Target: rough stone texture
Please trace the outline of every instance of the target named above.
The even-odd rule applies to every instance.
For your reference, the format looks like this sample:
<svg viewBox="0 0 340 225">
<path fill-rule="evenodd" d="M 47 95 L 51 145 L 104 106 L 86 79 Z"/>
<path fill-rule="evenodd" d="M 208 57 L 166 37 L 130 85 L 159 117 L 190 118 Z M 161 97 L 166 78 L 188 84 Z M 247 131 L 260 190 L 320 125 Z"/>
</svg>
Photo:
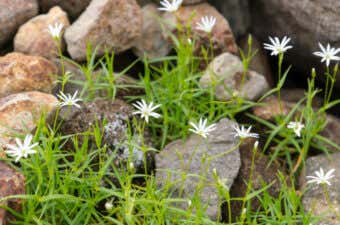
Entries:
<svg viewBox="0 0 340 225">
<path fill-rule="evenodd" d="M 324 189 L 321 187 L 316 185 L 312 185 L 312 188 L 308 189 L 305 193 L 303 198 L 303 202 L 305 210 L 311 212 L 316 215 L 322 216 L 322 224 L 340 225 L 340 217 L 339 219 L 340 211 L 340 162 L 340 152 L 332 154 L 329 158 L 325 155 L 321 155 L 313 157 L 307 159 L 304 173 L 301 174 L 300 184 L 303 188 L 305 186 L 307 181 L 306 176 L 315 176 L 314 172 L 320 170 L 321 167 L 326 172 L 332 169 L 336 170 L 334 173 L 335 177 L 331 179 L 332 186 L 327 186 L 328 190 L 329 198 L 330 202 L 328 202 L 325 196 Z"/>
<path fill-rule="evenodd" d="M 21 173 L 17 172 L 3 161 L 0 161 L 0 199 L 7 196 L 25 194 L 25 179 L 23 175 Z M 13 216 L 4 209 L 0 207 L 0 225 L 4 225 L 9 224 L 10 221 L 14 219 Z M 5 205 L 18 212 L 21 210 L 21 200 L 17 199 L 12 199 L 5 202 L 0 202 L 0 205 Z"/>
<path fill-rule="evenodd" d="M 133 111 L 132 107 L 121 100 L 117 99 L 114 101 L 101 100 L 99 99 L 92 102 L 83 104 L 80 109 L 73 107 L 63 107 L 59 115 L 61 121 L 63 121 L 60 131 L 63 135 L 67 135 L 83 133 L 93 130 L 93 129 L 97 123 L 100 129 L 103 133 L 102 145 L 106 145 L 108 147 L 107 152 L 108 154 L 102 157 L 109 157 L 113 154 L 116 154 L 113 164 L 118 168 L 126 167 L 127 160 L 130 156 L 137 172 L 145 172 L 144 167 L 144 156 L 146 157 L 147 163 L 147 172 L 154 168 L 153 156 L 152 152 L 147 151 L 145 155 L 141 149 L 137 146 L 141 146 L 140 134 L 136 133 L 132 130 L 132 134 L 133 139 L 129 140 L 130 136 L 128 134 L 129 130 L 128 126 L 131 125 L 130 121 Z M 90 136 L 89 145 L 97 146 L 93 136 Z M 74 148 L 72 143 L 68 143 L 65 147 L 65 149 L 73 150 Z M 83 136 L 78 136 L 79 147 L 83 142 Z M 145 133 L 145 137 L 144 143 L 149 144 L 150 142 Z M 132 151 L 132 155 L 130 154 L 130 150 Z"/>
<path fill-rule="evenodd" d="M 214 5 L 219 12 L 228 20 L 234 34 L 236 38 L 239 38 L 246 34 L 250 26 L 250 12 L 248 0 L 209 0 L 210 4 Z"/>
<path fill-rule="evenodd" d="M 254 53 L 256 52 L 256 54 L 252 59 L 249 65 L 249 69 L 253 70 L 259 73 L 264 75 L 269 85 L 272 86 L 274 85 L 273 77 L 268 58 L 266 53 L 263 48 L 263 46 L 256 37 L 252 35 L 252 45 L 251 52 Z M 241 39 L 241 40 L 239 45 L 246 55 L 248 54 L 248 36 Z"/>
<path fill-rule="evenodd" d="M 241 163 L 241 167 L 237 177 L 234 182 L 230 190 L 230 194 L 231 198 L 243 198 L 247 191 L 248 187 L 247 183 L 252 182 L 252 192 L 260 190 L 267 185 L 273 183 L 271 187 L 267 189 L 268 193 L 273 196 L 278 196 L 281 186 L 281 182 L 278 177 L 279 172 L 285 175 L 285 170 L 280 164 L 275 161 L 269 165 L 270 161 L 267 155 L 262 154 L 260 149 L 254 151 L 254 147 L 255 139 L 246 139 L 240 147 Z M 237 201 L 235 200 L 231 202 L 231 214 L 234 219 L 240 215 L 242 211 L 242 201 Z M 259 199 L 255 197 L 251 201 L 251 210 L 256 211 L 260 209 L 261 205 Z M 252 169 L 252 160 L 254 156 L 254 166 Z M 229 221 L 227 218 L 225 221 Z M 228 214 L 224 215 L 227 217 Z"/>
<path fill-rule="evenodd" d="M 175 13 L 165 13 L 163 16 L 164 21 L 168 24 L 169 29 L 177 33 L 177 23 L 179 22 L 182 26 L 186 27 L 191 24 L 192 30 L 192 35 L 191 39 L 195 41 L 195 50 L 196 54 L 200 54 L 203 46 L 208 50 L 212 45 L 214 55 L 218 55 L 224 52 L 238 53 L 237 46 L 234 39 L 234 36 L 227 20 L 212 6 L 207 3 L 203 3 L 201 4 L 191 5 L 182 7 Z M 216 17 L 216 24 L 213 29 L 210 35 L 202 31 L 196 30 L 197 22 L 200 22 L 202 17 L 207 15 Z"/>
<path fill-rule="evenodd" d="M 268 36 L 276 36 L 283 37 L 285 34 L 291 37 L 294 48 L 290 50 L 285 59 L 296 68 L 306 71 L 300 74 L 309 74 L 311 68 L 316 67 L 317 70 L 325 70 L 325 65 L 320 62 L 320 58 L 312 55 L 312 52 L 319 51 L 318 42 L 325 44 L 329 43 L 335 47 L 340 47 L 340 22 L 340 0 L 325 0 L 321 1 L 315 0 L 310 1 L 292 0 L 259 0 L 255 1 L 249 1 L 252 13 L 253 31 L 261 40 L 268 42 Z M 340 73 L 338 73 L 337 85 L 340 87 Z"/>
<path fill-rule="evenodd" d="M 56 98 L 52 95 L 39 92 L 23 92 L 25 93 L 14 94 L 0 99 L 0 158 L 5 156 L 1 153 L 1 149 L 5 148 L 5 145 L 13 142 L 13 136 L 21 133 L 25 134 L 29 133 L 35 129 L 36 125 L 40 118 L 41 114 L 49 115 L 55 108 L 58 102 Z"/>
<path fill-rule="evenodd" d="M 55 41 L 49 32 L 48 27 L 49 25 L 53 25 L 57 23 L 65 25 L 64 26 L 62 33 L 70 24 L 66 13 L 59 7 L 54 7 L 46 14 L 37 16 L 33 18 L 20 27 L 15 37 L 14 42 L 14 48 L 16 52 L 21 52 L 26 54 L 33 55 L 41 56 L 47 58 L 53 58 L 57 56 L 58 52 L 58 47 Z M 61 47 L 64 52 L 65 46 L 63 41 Z"/>
<path fill-rule="evenodd" d="M 136 55 L 141 58 L 145 56 L 151 59 L 155 58 L 159 58 L 168 55 L 172 48 L 172 46 L 162 28 L 160 17 L 160 12 L 155 4 L 148 4 L 142 8 L 143 14 L 143 23 L 142 34 L 137 40 L 134 46 L 133 50 Z"/>
<path fill-rule="evenodd" d="M 135 0 L 93 0 L 84 12 L 70 27 L 66 29 L 65 36 L 68 51 L 73 59 L 81 61 L 86 59 L 86 48 L 87 44 L 91 44 L 93 47 L 97 47 L 97 55 L 103 55 L 107 49 L 107 51 L 115 51 L 116 54 L 132 47 L 137 38 L 141 35 L 142 25 L 142 14 L 140 6 L 136 2 Z"/>
<path fill-rule="evenodd" d="M 204 184 L 201 188 L 200 196 L 202 200 L 202 204 L 207 205 L 206 211 L 208 216 L 215 220 L 221 218 L 219 214 L 220 210 L 220 204 L 215 182 L 213 176 L 213 169 L 215 168 L 220 179 L 228 189 L 229 189 L 238 173 L 241 164 L 239 151 L 237 147 L 238 139 L 232 135 L 233 130 L 232 126 L 236 124 L 228 119 L 222 119 L 217 125 L 216 129 L 205 139 L 197 135 L 193 134 L 186 140 L 178 140 L 171 143 L 164 148 L 160 153 L 156 155 L 156 178 L 157 182 L 160 186 L 164 186 L 168 182 L 174 183 L 174 194 L 184 198 L 191 198 L 198 186 Z M 188 175 L 184 179 L 183 175 Z"/>
<path fill-rule="evenodd" d="M 36 0 L 1 0 L 0 3 L 0 46 L 1 46 L 10 40 L 14 35 L 19 26 L 26 22 L 29 19 L 38 14 L 38 4 Z"/>
<path fill-rule="evenodd" d="M 40 91 L 49 93 L 52 89 L 56 80 L 57 68 L 52 62 L 44 58 L 37 56 L 31 56 L 25 55 L 21 53 L 10 53 L 0 58 L 0 98 L 8 95 L 25 91 Z"/>
<path fill-rule="evenodd" d="M 265 79 L 263 75 L 261 75 L 254 71 L 248 71 L 245 76 L 243 82 L 242 79 L 244 73 L 242 63 L 238 57 L 233 55 L 229 53 L 223 53 L 215 58 L 209 65 L 202 77 L 200 81 L 200 85 L 205 88 L 207 88 L 213 85 L 216 85 L 215 96 L 220 100 L 229 100 L 235 94 L 243 97 L 248 100 L 257 100 L 263 94 L 268 90 L 269 86 Z"/>
<path fill-rule="evenodd" d="M 92 0 L 37 0 L 39 1 L 39 5 L 41 9 L 41 11 L 46 12 L 51 8 L 58 5 L 59 6 L 64 9 L 71 18 L 74 19 L 76 18 L 84 11 L 91 1 Z"/>
</svg>

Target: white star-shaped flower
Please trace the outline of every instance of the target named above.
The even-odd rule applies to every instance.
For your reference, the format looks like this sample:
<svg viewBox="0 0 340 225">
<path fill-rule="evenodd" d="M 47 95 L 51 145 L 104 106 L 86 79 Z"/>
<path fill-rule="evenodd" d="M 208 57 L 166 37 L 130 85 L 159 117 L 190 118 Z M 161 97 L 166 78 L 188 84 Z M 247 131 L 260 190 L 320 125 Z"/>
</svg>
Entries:
<svg viewBox="0 0 340 225">
<path fill-rule="evenodd" d="M 299 122 L 289 122 L 287 126 L 287 128 L 292 129 L 293 129 L 293 130 L 297 137 L 300 137 L 301 135 L 301 130 L 305 127 L 304 124 L 303 124 Z"/>
<path fill-rule="evenodd" d="M 251 125 L 247 130 L 244 126 L 239 127 L 239 125 L 234 125 L 233 128 L 235 132 L 234 133 L 234 137 L 240 137 L 242 139 L 251 137 L 253 138 L 257 138 L 260 136 L 256 133 L 252 133 L 250 132 L 252 127 Z"/>
<path fill-rule="evenodd" d="M 53 38 L 55 38 L 59 39 L 61 35 L 62 30 L 64 26 L 62 23 L 55 23 L 54 25 L 50 25 L 48 26 L 48 30 L 50 34 Z"/>
<path fill-rule="evenodd" d="M 34 154 L 37 152 L 33 149 L 39 144 L 37 143 L 31 144 L 33 137 L 31 134 L 27 134 L 25 138 L 23 144 L 21 140 L 17 138 L 15 139 L 16 145 L 7 144 L 6 147 L 9 149 L 5 151 L 6 153 L 7 154 L 12 157 L 15 158 L 15 162 L 17 162 L 22 158 L 27 158 L 29 154 Z"/>
<path fill-rule="evenodd" d="M 162 11 L 174 12 L 178 10 L 181 5 L 183 1 L 184 0 L 171 0 L 171 2 L 170 4 L 170 0 L 163 0 L 159 3 L 163 6 L 161 8 L 157 8 Z"/>
<path fill-rule="evenodd" d="M 321 61 L 322 62 L 326 62 L 326 66 L 328 67 L 329 66 L 331 61 L 340 61 L 340 57 L 336 56 L 340 51 L 340 48 L 336 49 L 330 46 L 328 43 L 326 48 L 320 43 L 319 42 L 319 46 L 321 50 L 321 52 L 314 52 L 313 54 L 317 56 L 322 58 Z"/>
<path fill-rule="evenodd" d="M 266 43 L 264 44 L 264 48 L 267 50 L 273 51 L 271 53 L 271 55 L 278 55 L 278 54 L 286 52 L 287 50 L 292 48 L 292 46 L 287 46 L 291 39 L 286 36 L 285 35 L 281 42 L 278 37 L 272 38 L 273 37 L 269 37 L 270 42 L 271 42 L 270 44 Z"/>
<path fill-rule="evenodd" d="M 200 22 L 197 22 L 196 30 L 197 29 L 203 31 L 207 33 L 211 33 L 216 23 L 216 18 L 212 16 L 208 17 L 210 16 L 206 16 L 202 17 Z"/>
<path fill-rule="evenodd" d="M 192 122 L 188 123 L 193 127 L 193 129 L 191 128 L 188 130 L 199 135 L 205 138 L 209 135 L 209 133 L 216 129 L 216 124 L 212 124 L 208 126 L 207 125 L 207 119 L 204 119 L 204 121 L 201 117 L 198 124 L 196 124 Z"/>
<path fill-rule="evenodd" d="M 57 95 L 61 101 L 60 100 L 59 104 L 61 107 L 66 106 L 74 106 L 78 108 L 82 108 L 81 107 L 77 102 L 82 101 L 82 99 L 81 98 L 77 98 L 78 91 L 77 91 L 72 95 L 68 93 L 66 96 L 61 90 L 59 95 Z"/>
<path fill-rule="evenodd" d="M 307 176 L 307 179 L 310 179 L 306 182 L 309 183 L 315 183 L 319 185 L 320 184 L 326 184 L 330 186 L 331 184 L 330 180 L 334 177 L 335 168 L 330 170 L 326 173 L 324 171 L 321 167 L 319 171 L 315 171 L 315 175 L 317 176 Z"/>
<path fill-rule="evenodd" d="M 157 113 L 153 112 L 153 111 L 161 106 L 160 104 L 154 106 L 154 103 L 152 102 L 151 101 L 149 105 L 143 100 L 142 100 L 135 103 L 132 105 L 139 110 L 136 111 L 132 113 L 135 114 L 140 114 L 142 119 L 143 117 L 148 124 L 149 120 L 149 116 L 150 117 L 158 118 L 162 116 L 161 115 Z"/>
</svg>

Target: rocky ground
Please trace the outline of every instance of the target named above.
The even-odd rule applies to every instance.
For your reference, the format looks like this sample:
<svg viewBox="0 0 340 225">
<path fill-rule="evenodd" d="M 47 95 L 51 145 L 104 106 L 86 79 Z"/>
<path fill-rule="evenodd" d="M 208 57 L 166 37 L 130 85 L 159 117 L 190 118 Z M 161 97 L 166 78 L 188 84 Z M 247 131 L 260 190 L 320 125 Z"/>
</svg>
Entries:
<svg viewBox="0 0 340 225">
<path fill-rule="evenodd" d="M 289 0 L 258 0 L 254 1 L 240 0 L 184 0 L 183 5 L 175 12 L 163 12 L 158 9 L 160 1 L 142 0 L 0 0 L 0 149 L 0 158 L 5 160 L 7 144 L 15 144 L 15 135 L 35 132 L 42 113 L 46 118 L 54 118 L 58 107 L 58 94 L 61 89 L 58 79 L 68 70 L 81 80 L 87 75 L 69 61 L 61 63 L 60 53 L 82 66 L 88 58 L 87 45 L 91 43 L 97 58 L 114 51 L 118 60 L 131 62 L 145 57 L 151 60 L 171 55 L 176 44 L 171 37 L 182 34 L 178 25 L 195 27 L 202 17 L 208 15 L 216 18 L 216 27 L 208 34 L 194 28 L 188 37 L 194 42 L 194 55 L 201 56 L 201 48 L 211 48 L 211 52 L 215 57 L 207 62 L 202 60 L 200 66 L 203 75 L 198 82 L 203 89 L 215 88 L 216 100 L 227 102 L 237 96 L 249 101 L 257 101 L 268 91 L 275 86 L 276 74 L 272 61 L 262 47 L 262 42 L 268 42 L 268 36 L 291 36 L 294 49 L 287 54 L 287 62 L 293 64 L 296 69 L 289 79 L 305 80 L 311 67 L 320 72 L 325 68 L 312 53 L 318 49 L 318 42 L 340 46 L 340 0 L 311 1 Z M 213 172 L 217 173 L 234 198 L 244 196 L 247 188 L 243 181 L 248 178 L 253 180 L 253 190 L 260 190 L 264 180 L 267 184 L 274 182 L 269 191 L 273 196 L 278 195 L 280 187 L 276 174 L 280 171 L 287 177 L 290 171 L 278 160 L 268 166 L 270 158 L 261 152 L 261 146 L 255 156 L 255 171 L 250 171 L 254 142 L 252 138 L 238 147 L 238 141 L 232 134 L 235 122 L 223 117 L 217 124 L 216 130 L 204 141 L 194 133 L 185 140 L 177 140 L 168 144 L 160 153 L 144 152 L 134 149 L 134 167 L 143 172 L 145 166 L 157 172 L 155 178 L 161 188 L 166 180 L 175 181 L 181 179 L 181 173 L 203 176 L 206 186 L 202 192 L 201 200 L 209 205 L 207 215 L 214 220 L 219 220 L 226 215 L 227 210 L 220 204 L 215 189 L 209 184 L 215 182 Z M 123 97 L 144 92 L 138 89 L 117 91 L 118 98 L 114 101 L 102 100 L 81 103 L 81 109 L 74 107 L 69 111 L 61 111 L 57 118 L 65 124 L 60 128 L 64 135 L 84 132 L 99 119 L 107 119 L 108 125 L 99 128 L 104 131 L 104 141 L 109 146 L 108 157 L 114 154 L 113 150 L 119 145 L 119 153 L 113 162 L 120 168 L 127 159 L 128 147 L 126 132 L 128 124 L 133 121 L 132 108 Z M 335 212 L 326 215 L 328 224 L 339 225 L 340 203 L 340 154 L 335 152 L 339 150 L 340 130 L 340 121 L 338 117 L 328 114 L 324 118 L 327 123 L 319 134 L 336 144 L 329 145 L 332 154 L 328 155 L 313 152 L 307 159 L 299 180 L 301 188 L 306 185 L 306 177 L 321 167 L 327 170 L 334 168 L 338 171 L 333 179 L 333 184 L 329 191 L 332 204 L 316 189 L 309 189 L 304 194 L 303 203 L 306 210 L 320 214 L 332 206 Z M 287 116 L 303 96 L 304 90 L 298 89 L 282 90 L 282 110 L 277 97 L 274 93 L 261 100 L 261 104 L 249 110 L 264 121 L 274 121 L 279 114 Z M 0 160 L 0 200 L 7 196 L 25 193 L 25 177 L 5 162 Z M 185 197 L 192 194 L 193 186 L 201 185 L 194 175 L 178 185 L 174 191 L 176 197 Z M 239 49 L 248 52 L 247 41 L 248 34 L 253 34 L 253 45 L 258 51 L 249 66 L 245 72 Z M 57 23 L 62 25 L 59 46 L 49 32 L 49 26 Z M 123 74 L 117 83 L 135 86 L 138 74 Z M 0 203 L 17 211 L 21 209 L 21 200 L 10 199 Z M 14 215 L 0 207 L 0 224 L 5 225 Z M 231 207 L 234 216 L 240 215 L 243 208 L 236 200 Z M 67 84 L 64 91 L 73 94 L 80 86 L 75 84 Z M 322 108 L 321 100 L 313 102 L 313 108 Z M 252 205 L 253 211 L 260 207 L 259 201 L 255 200 Z M 337 78 L 334 93 L 339 94 L 340 84 Z M 92 71 L 94 76 L 102 76 L 106 71 Z M 224 150 L 235 147 L 231 154 L 223 155 Z M 150 135 L 146 130 L 145 135 L 148 146 L 153 144 L 147 139 Z M 145 154 L 148 161 L 147 166 L 142 163 Z M 103 96 L 99 89 L 93 95 Z M 138 72 L 143 73 L 143 68 L 135 67 Z M 90 144 L 95 144 L 96 140 L 90 140 Z M 168 170 L 176 171 L 172 176 Z M 264 134 L 265 129 L 258 125 Z"/>
</svg>

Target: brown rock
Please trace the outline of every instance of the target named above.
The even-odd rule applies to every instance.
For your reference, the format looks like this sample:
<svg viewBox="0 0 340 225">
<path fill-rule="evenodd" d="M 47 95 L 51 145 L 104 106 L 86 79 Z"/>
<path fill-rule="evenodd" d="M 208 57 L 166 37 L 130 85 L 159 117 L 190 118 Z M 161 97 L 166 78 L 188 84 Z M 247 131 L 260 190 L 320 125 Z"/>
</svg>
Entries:
<svg viewBox="0 0 340 225">
<path fill-rule="evenodd" d="M 56 81 L 57 67 L 53 63 L 48 60 L 38 56 L 30 56 L 19 53 L 10 53 L 0 58 L 0 98 L 8 95 L 25 91 L 34 91 L 51 92 L 54 85 L 55 79 Z"/>
<path fill-rule="evenodd" d="M 191 5 L 201 3 L 206 1 L 204 0 L 183 0 L 183 5 Z"/>
<path fill-rule="evenodd" d="M 36 0 L 1 0 L 0 3 L 0 46 L 1 46 L 10 40 L 14 35 L 19 26 L 26 22 L 29 19 L 38 14 L 38 5 Z"/>
<path fill-rule="evenodd" d="M 86 46 L 90 43 L 93 47 L 97 47 L 97 55 L 103 55 L 107 51 L 113 51 L 117 53 L 124 51 L 132 47 L 137 38 L 141 35 L 142 23 L 142 14 L 140 6 L 136 2 L 135 0 L 93 0 L 81 16 L 66 30 L 65 35 L 68 51 L 73 59 L 81 61 L 86 59 Z"/>
<path fill-rule="evenodd" d="M 42 11 L 45 12 L 46 12 L 51 8 L 55 6 L 59 6 L 64 10 L 66 11 L 69 16 L 73 19 L 75 19 L 84 11 L 91 1 L 92 0 L 37 0 L 39 1 L 39 5 Z"/>
<path fill-rule="evenodd" d="M 43 113 L 47 116 L 53 111 L 56 106 L 58 102 L 56 98 L 52 95 L 38 92 L 23 92 L 25 93 L 14 94 L 0 99 L 0 156 L 1 154 L 1 149 L 4 149 L 6 144 L 13 142 L 13 136 L 21 133 L 26 134 L 31 132 L 35 129 L 36 125 L 40 118 Z M 1 157 L 4 157 L 3 153 Z"/>
<path fill-rule="evenodd" d="M 0 199 L 6 197 L 6 196 L 17 195 L 25 194 L 25 179 L 23 175 L 21 173 L 17 172 L 3 161 L 0 161 Z M 4 205 L 9 207 L 18 213 L 21 209 L 21 200 L 19 199 L 12 199 L 7 201 L 3 202 L 0 201 L 0 205 Z M 0 207 L 0 224 L 3 225 L 9 224 L 9 220 L 10 221 L 14 219 L 12 215 L 4 209 Z"/>
<path fill-rule="evenodd" d="M 47 14 L 38 16 L 33 18 L 20 27 L 15 37 L 14 42 L 14 47 L 15 51 L 25 53 L 25 54 L 41 56 L 48 58 L 54 58 L 58 53 L 58 47 L 52 36 L 50 34 L 48 30 L 48 25 L 55 25 L 56 23 L 65 25 L 64 26 L 62 33 L 70 24 L 66 13 L 59 7 L 53 7 Z M 65 45 L 63 41 L 61 47 L 63 52 Z"/>
<path fill-rule="evenodd" d="M 248 187 L 248 183 L 252 184 L 251 192 L 254 192 L 260 190 L 267 185 L 273 183 L 267 190 L 269 194 L 275 197 L 280 193 L 281 183 L 278 177 L 279 172 L 285 173 L 284 168 L 279 164 L 275 162 L 269 164 L 270 160 L 267 156 L 263 154 L 258 150 L 254 150 L 255 139 L 247 139 L 240 145 L 241 167 L 237 177 L 234 182 L 230 190 L 230 194 L 231 198 L 242 198 L 246 195 Z M 243 209 L 243 202 L 234 200 L 235 201 L 231 201 L 231 214 L 234 218 L 239 217 Z M 251 209 L 253 212 L 258 210 L 261 206 L 260 200 L 256 197 L 251 200 Z M 254 163 L 252 168 L 252 160 L 254 157 Z"/>
<path fill-rule="evenodd" d="M 134 52 L 138 57 L 142 58 L 145 56 L 151 59 L 163 57 L 169 54 L 172 48 L 172 45 L 168 39 L 167 34 L 165 34 L 164 30 L 161 25 L 160 16 L 160 12 L 155 4 L 148 4 L 142 8 L 143 16 L 143 23 L 142 34 L 137 40 L 133 48 Z"/>
<path fill-rule="evenodd" d="M 195 41 L 196 45 L 195 47 L 197 54 L 200 54 L 201 48 L 203 45 L 207 50 L 212 46 L 214 55 L 218 55 L 224 52 L 237 53 L 238 49 L 231 29 L 227 20 L 213 7 L 207 3 L 200 4 L 192 5 L 182 7 L 175 13 L 165 13 L 163 17 L 166 22 L 173 31 L 176 31 L 178 21 L 183 27 L 191 26 L 192 30 L 192 35 L 191 39 Z M 202 16 L 212 16 L 216 18 L 216 24 L 213 29 L 210 35 L 202 31 L 196 29 L 198 21 L 200 23 Z"/>
</svg>

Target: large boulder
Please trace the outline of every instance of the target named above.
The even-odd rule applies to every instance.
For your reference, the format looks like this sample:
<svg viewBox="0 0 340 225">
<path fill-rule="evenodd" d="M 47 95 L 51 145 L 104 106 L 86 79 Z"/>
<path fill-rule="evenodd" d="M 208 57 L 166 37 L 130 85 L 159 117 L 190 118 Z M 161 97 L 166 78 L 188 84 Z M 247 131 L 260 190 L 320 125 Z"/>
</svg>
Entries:
<svg viewBox="0 0 340 225">
<path fill-rule="evenodd" d="M 249 70 L 245 74 L 241 60 L 236 56 L 226 52 L 216 57 L 208 66 L 200 80 L 200 85 L 204 88 L 215 88 L 215 94 L 217 99 L 225 101 L 229 100 L 236 94 L 248 100 L 256 100 L 260 97 L 269 89 L 269 85 L 263 75 L 261 75 L 254 71 Z"/>
<path fill-rule="evenodd" d="M 0 29 L 0 47 L 7 42 L 12 38 L 19 27 L 21 25 L 34 16 L 38 14 L 38 4 L 36 0 L 0 0 L 0 20 L 1 24 Z"/>
<path fill-rule="evenodd" d="M 40 91 L 50 93 L 52 89 L 55 84 L 57 72 L 57 67 L 50 61 L 42 57 L 25 55 L 21 53 L 10 53 L 0 58 L 0 98 L 8 95 L 25 91 Z"/>
<path fill-rule="evenodd" d="M 340 17 L 340 1 L 336 0 L 311 1 L 291 0 L 258 0 L 256 1 L 249 1 L 251 6 L 253 27 L 253 31 L 263 41 L 268 42 L 268 36 L 277 36 L 282 37 L 286 35 L 292 38 L 292 45 L 295 47 L 289 51 L 286 58 L 294 67 L 304 71 L 307 76 L 313 67 L 320 70 L 325 70 L 325 65 L 320 62 L 320 58 L 313 55 L 312 52 L 319 51 L 318 42 L 325 44 L 329 43 L 336 47 L 340 46 Z M 340 88 L 340 80 L 338 76 L 337 84 Z"/>
<path fill-rule="evenodd" d="M 119 53 L 132 47 L 134 43 L 141 34 L 143 17 L 142 19 L 142 10 L 135 0 L 93 0 L 88 7 L 83 13 L 70 27 L 66 29 L 65 36 L 68 51 L 73 59 L 81 61 L 86 59 L 87 44 L 91 44 L 93 48 L 97 48 L 96 52 L 99 56 L 104 54 L 107 51 L 114 51 L 115 53 Z"/>
<path fill-rule="evenodd" d="M 21 195 L 25 194 L 25 179 L 23 175 L 15 170 L 4 162 L 0 160 L 0 199 L 8 196 L 15 195 Z M 21 200 L 19 199 L 11 199 L 4 202 L 0 201 L 0 205 L 3 205 L 8 207 L 17 212 L 20 212 L 21 208 Z M 14 217 L 8 212 L 4 209 L 0 207 L 0 223 L 1 225 L 5 225 L 10 224 L 10 221 L 13 221 Z"/>
<path fill-rule="evenodd" d="M 308 158 L 306 162 L 305 168 L 301 176 L 300 183 L 300 187 L 306 187 L 308 181 L 307 176 L 315 176 L 315 171 L 319 171 L 321 167 L 325 172 L 327 172 L 332 169 L 335 169 L 334 176 L 330 181 L 331 185 L 327 187 L 327 192 L 325 192 L 325 189 L 319 185 L 314 184 L 304 193 L 303 200 L 304 209 L 318 216 L 322 216 L 322 222 L 318 223 L 319 225 L 324 224 L 340 225 L 339 214 L 340 216 L 340 162 L 340 152 L 333 154 L 329 156 L 325 155 L 321 155 Z"/>
<path fill-rule="evenodd" d="M 5 156 L 2 150 L 6 149 L 6 145 L 13 142 L 15 135 L 22 134 L 26 134 L 32 132 L 36 127 L 36 125 L 39 121 L 42 114 L 47 116 L 51 114 L 54 110 L 58 103 L 58 100 L 52 95 L 39 92 L 23 92 L 25 93 L 14 94 L 0 99 L 0 158 Z"/>
<path fill-rule="evenodd" d="M 212 131 L 206 140 L 195 134 L 191 135 L 187 140 L 178 140 L 171 143 L 164 148 L 160 153 L 156 155 L 156 180 L 160 187 L 165 187 L 169 188 L 169 184 L 173 184 L 170 188 L 173 193 L 178 197 L 183 198 L 191 198 L 197 192 L 201 200 L 203 205 L 207 207 L 206 212 L 209 217 L 215 220 L 221 219 L 220 211 L 221 203 L 214 178 L 214 170 L 218 174 L 221 184 L 229 189 L 237 175 L 241 164 L 239 150 L 237 146 L 239 140 L 232 134 L 235 123 L 227 119 L 223 119 L 216 124 L 216 129 Z"/>
<path fill-rule="evenodd" d="M 66 11 L 69 16 L 73 19 L 77 18 L 80 14 L 84 11 L 91 1 L 92 0 L 37 0 L 39 1 L 39 5 L 42 11 L 45 12 L 46 12 L 51 8 L 55 6 L 59 6 L 64 10 Z"/>
<path fill-rule="evenodd" d="M 56 57 L 59 53 L 57 44 L 49 32 L 48 28 L 51 24 L 53 27 L 56 23 L 63 24 L 63 28 L 62 33 L 70 24 L 67 15 L 60 7 L 54 7 L 46 14 L 40 15 L 33 18 L 20 27 L 15 37 L 14 42 L 14 48 L 16 52 L 21 52 L 26 54 L 33 55 L 41 56 L 47 58 L 52 58 Z M 65 49 L 65 45 L 63 41 L 60 47 L 61 47 L 62 51 Z"/>
</svg>

